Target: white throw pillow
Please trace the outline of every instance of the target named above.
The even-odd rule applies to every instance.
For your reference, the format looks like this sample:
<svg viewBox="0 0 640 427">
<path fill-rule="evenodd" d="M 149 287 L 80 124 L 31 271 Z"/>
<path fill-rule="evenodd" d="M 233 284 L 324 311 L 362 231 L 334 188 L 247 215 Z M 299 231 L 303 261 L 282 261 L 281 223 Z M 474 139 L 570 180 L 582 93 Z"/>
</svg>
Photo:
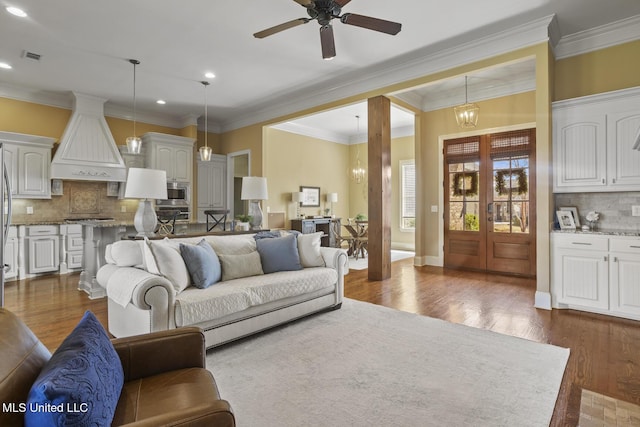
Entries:
<svg viewBox="0 0 640 427">
<path fill-rule="evenodd" d="M 121 240 L 115 242 L 112 244 L 107 246 L 107 253 L 105 253 L 105 257 L 109 263 L 122 267 L 138 266 L 143 264 L 143 255 L 139 243 L 131 240 Z"/>
<path fill-rule="evenodd" d="M 306 268 L 311 267 L 324 267 L 325 263 L 320 251 L 321 243 L 321 238 L 324 233 L 322 232 L 315 232 L 317 233 L 303 234 L 299 234 L 297 237 L 298 250 L 302 266 Z"/>
<path fill-rule="evenodd" d="M 150 262 L 146 262 L 148 271 L 155 274 L 159 274 L 167 278 L 173 285 L 178 294 L 191 285 L 191 282 L 188 270 L 179 251 L 179 244 L 169 243 L 165 241 L 147 240 L 153 260 L 153 266 L 150 267 Z M 157 270 L 157 272 L 151 270 Z"/>
</svg>

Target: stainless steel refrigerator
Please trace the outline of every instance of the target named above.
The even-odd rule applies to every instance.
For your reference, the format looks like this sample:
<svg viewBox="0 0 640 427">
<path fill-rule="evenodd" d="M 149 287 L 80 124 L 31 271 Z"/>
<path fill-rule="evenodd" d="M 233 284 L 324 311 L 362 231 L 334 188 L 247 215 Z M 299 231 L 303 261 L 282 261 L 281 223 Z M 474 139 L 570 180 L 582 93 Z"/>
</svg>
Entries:
<svg viewBox="0 0 640 427">
<path fill-rule="evenodd" d="M 0 217 L 0 266 L 3 268 L 0 268 L 0 307 L 4 307 L 4 296 L 5 274 L 9 266 L 5 262 L 5 246 L 11 221 L 11 212 L 12 206 L 10 181 L 5 163 L 4 152 L 4 143 L 0 142 L 0 164 L 2 167 L 2 173 L 0 173 L 0 200 L 3 206 L 3 211 Z"/>
</svg>

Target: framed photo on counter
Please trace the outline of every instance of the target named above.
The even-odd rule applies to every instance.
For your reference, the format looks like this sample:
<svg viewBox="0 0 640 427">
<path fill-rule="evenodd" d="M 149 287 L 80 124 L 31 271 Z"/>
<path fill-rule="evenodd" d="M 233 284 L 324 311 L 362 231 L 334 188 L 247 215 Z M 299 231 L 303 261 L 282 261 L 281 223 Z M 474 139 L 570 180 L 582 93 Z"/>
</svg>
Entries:
<svg viewBox="0 0 640 427">
<path fill-rule="evenodd" d="M 556 213 L 559 224 L 562 230 L 575 230 L 576 226 L 573 215 L 571 211 L 562 210 L 558 210 Z"/>
<path fill-rule="evenodd" d="M 558 209 L 562 211 L 569 211 L 572 213 L 576 228 L 577 227 L 581 227 L 579 215 L 576 207 L 559 207 Z"/>
</svg>

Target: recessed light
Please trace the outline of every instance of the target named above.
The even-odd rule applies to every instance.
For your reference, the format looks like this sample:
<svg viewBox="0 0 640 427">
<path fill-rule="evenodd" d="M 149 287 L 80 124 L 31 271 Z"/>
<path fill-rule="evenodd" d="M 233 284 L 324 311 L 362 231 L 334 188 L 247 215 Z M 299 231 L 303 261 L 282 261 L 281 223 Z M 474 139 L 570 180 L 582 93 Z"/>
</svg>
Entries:
<svg viewBox="0 0 640 427">
<path fill-rule="evenodd" d="M 12 69 L 12 66 L 7 63 L 1 62 L 0 63 L 0 68 L 5 69 Z"/>
<path fill-rule="evenodd" d="M 206 74 L 205 72 L 205 77 L 210 79 L 215 78 L 215 74 L 211 72 L 207 72 Z"/>
<path fill-rule="evenodd" d="M 156 101 L 157 104 L 164 105 L 166 104 L 166 101 L 161 99 L 160 99 Z"/>
<path fill-rule="evenodd" d="M 27 17 L 27 13 L 21 9 L 20 9 L 16 7 L 8 6 L 10 7 L 6 7 L 6 9 L 7 11 L 15 16 L 20 17 Z"/>
</svg>

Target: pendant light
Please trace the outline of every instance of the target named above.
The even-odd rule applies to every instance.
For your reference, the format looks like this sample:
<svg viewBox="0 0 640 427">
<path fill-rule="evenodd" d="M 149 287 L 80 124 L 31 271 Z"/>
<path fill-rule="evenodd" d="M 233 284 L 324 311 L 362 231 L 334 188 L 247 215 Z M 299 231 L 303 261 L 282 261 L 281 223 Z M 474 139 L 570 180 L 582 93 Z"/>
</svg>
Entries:
<svg viewBox="0 0 640 427">
<path fill-rule="evenodd" d="M 364 180 L 366 172 L 364 168 L 361 165 L 359 154 L 359 148 L 357 148 L 356 157 L 356 162 L 355 166 L 351 172 L 352 178 L 358 185 Z M 357 129 L 356 136 L 360 134 L 359 122 L 360 116 L 356 114 L 357 124 Z"/>
<path fill-rule="evenodd" d="M 478 119 L 479 108 L 476 104 L 468 102 L 468 88 L 467 81 L 468 77 L 465 75 L 465 104 L 455 107 L 454 106 L 454 111 L 457 123 L 459 127 L 466 128 L 472 128 L 476 127 Z"/>
<path fill-rule="evenodd" d="M 205 81 L 201 82 L 205 89 L 204 90 L 205 94 L 204 99 L 205 100 L 204 105 L 204 119 L 205 123 L 204 128 L 204 135 L 205 145 L 199 148 L 200 159 L 204 161 L 210 161 L 212 154 L 212 149 L 208 145 L 208 117 L 207 94 L 207 88 L 210 82 Z"/>
<path fill-rule="evenodd" d="M 141 152 L 142 142 L 141 138 L 138 137 L 136 133 L 136 66 L 140 64 L 140 61 L 133 59 L 128 60 L 133 66 L 134 71 L 133 72 L 133 136 L 126 138 L 126 142 L 127 148 L 129 153 L 135 154 L 139 154 Z"/>
</svg>

